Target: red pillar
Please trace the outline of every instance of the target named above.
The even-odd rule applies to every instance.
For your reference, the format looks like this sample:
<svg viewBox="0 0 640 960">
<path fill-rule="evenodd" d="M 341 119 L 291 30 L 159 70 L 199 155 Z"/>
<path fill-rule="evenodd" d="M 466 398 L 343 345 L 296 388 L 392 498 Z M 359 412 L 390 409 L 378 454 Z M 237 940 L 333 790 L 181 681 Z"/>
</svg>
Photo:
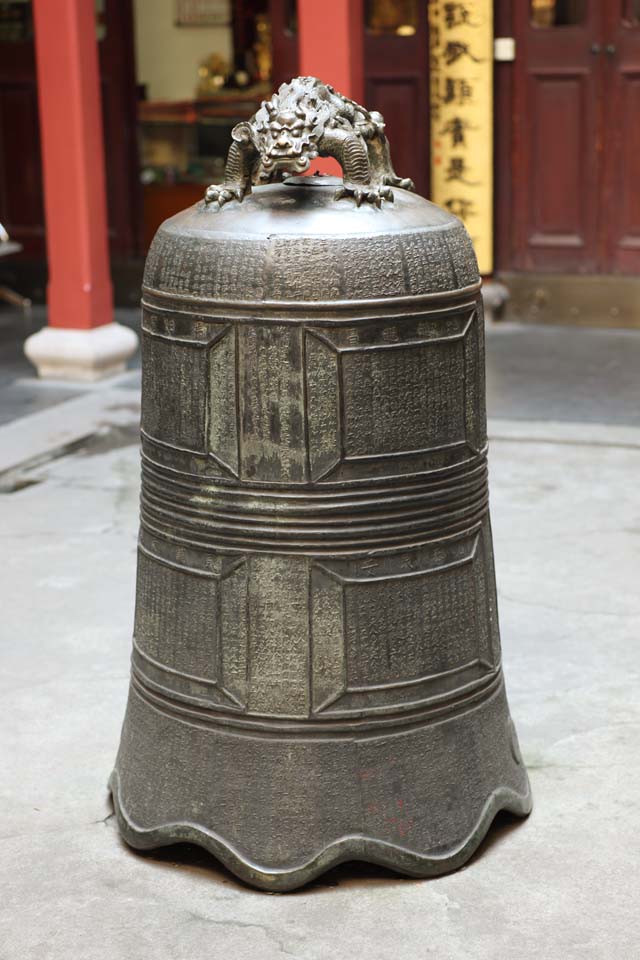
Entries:
<svg viewBox="0 0 640 960">
<path fill-rule="evenodd" d="M 34 13 L 49 277 L 48 294 L 49 326 L 86 330 L 110 323 L 112 319 L 112 293 L 109 266 L 103 136 L 94 0 L 34 0 Z"/>
<path fill-rule="evenodd" d="M 364 95 L 363 60 L 363 37 L 364 33 L 362 0 L 298 0 L 298 26 L 300 74 L 304 76 L 315 76 L 333 86 L 341 93 L 361 103 Z"/>
<path fill-rule="evenodd" d="M 300 76 L 314 76 L 331 85 L 339 92 L 362 104 L 364 96 L 363 41 L 364 33 L 362 0 L 298 0 L 298 29 Z M 335 160 L 323 159 L 315 162 L 312 169 L 318 169 L 325 173 L 339 172 L 339 166 Z"/>
</svg>

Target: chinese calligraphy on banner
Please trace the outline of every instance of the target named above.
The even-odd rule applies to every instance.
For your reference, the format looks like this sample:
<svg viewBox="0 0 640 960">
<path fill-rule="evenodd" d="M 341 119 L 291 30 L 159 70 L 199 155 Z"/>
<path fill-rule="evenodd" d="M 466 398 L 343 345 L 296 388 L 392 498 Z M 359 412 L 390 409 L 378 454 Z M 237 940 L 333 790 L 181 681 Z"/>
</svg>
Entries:
<svg viewBox="0 0 640 960">
<path fill-rule="evenodd" d="M 493 113 L 492 99 L 493 77 L 493 0 L 429 0 L 431 132 L 432 150 L 431 170 L 432 200 L 463 220 L 473 240 L 482 276 L 491 273 L 493 268 Z"/>
</svg>

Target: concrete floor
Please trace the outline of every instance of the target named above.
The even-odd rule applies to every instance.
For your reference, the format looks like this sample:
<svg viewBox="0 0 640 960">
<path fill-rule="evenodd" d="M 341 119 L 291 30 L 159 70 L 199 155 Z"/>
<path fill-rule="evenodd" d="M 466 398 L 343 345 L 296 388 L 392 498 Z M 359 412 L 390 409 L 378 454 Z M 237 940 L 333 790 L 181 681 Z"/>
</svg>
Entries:
<svg viewBox="0 0 640 960">
<path fill-rule="evenodd" d="M 344 864 L 302 892 L 279 896 L 249 890 L 196 848 L 181 847 L 143 856 L 124 847 L 116 833 L 105 785 L 115 755 L 126 696 L 133 606 L 138 487 L 135 405 L 107 389 L 99 434 L 71 454 L 30 470 L 0 498 L 0 536 L 3 546 L 0 686 L 4 708 L 0 734 L 0 959 L 10 960 L 199 960 L 204 957 L 261 960 L 367 957 L 371 960 L 605 960 L 640 957 L 640 598 L 640 541 L 638 385 L 639 336 L 575 330 L 548 338 L 524 327 L 490 332 L 488 358 L 491 411 L 491 494 L 504 657 L 511 706 L 534 790 L 535 810 L 525 823 L 502 816 L 468 867 L 436 881 L 407 880 L 375 867 Z M 37 413 L 13 424 L 27 432 L 40 424 Z"/>
<path fill-rule="evenodd" d="M 26 338 L 40 329 L 46 322 L 46 308 L 36 305 L 26 311 L 0 306 L 0 426 L 17 418 L 48 409 L 93 389 L 89 384 L 72 384 L 53 381 L 40 381 L 34 378 L 34 368 L 24 355 L 23 343 Z M 116 321 L 130 327 L 138 332 L 140 311 L 136 309 L 119 309 L 114 312 Z M 139 371 L 140 358 L 139 353 L 130 359 L 129 369 Z"/>
</svg>

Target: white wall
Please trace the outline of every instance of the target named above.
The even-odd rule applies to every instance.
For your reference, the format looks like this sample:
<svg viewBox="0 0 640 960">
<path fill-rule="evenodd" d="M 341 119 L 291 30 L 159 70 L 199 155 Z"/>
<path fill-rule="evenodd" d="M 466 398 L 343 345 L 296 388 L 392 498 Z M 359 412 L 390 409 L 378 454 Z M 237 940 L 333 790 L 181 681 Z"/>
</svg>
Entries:
<svg viewBox="0 0 640 960">
<path fill-rule="evenodd" d="M 197 85 L 197 69 L 203 59 L 213 52 L 223 55 L 231 64 L 233 53 L 232 33 L 231 26 L 217 27 L 175 27 L 175 0 L 134 0 L 136 47 L 137 81 L 147 85 L 147 95 L 149 100 L 180 100 L 193 98 Z"/>
</svg>

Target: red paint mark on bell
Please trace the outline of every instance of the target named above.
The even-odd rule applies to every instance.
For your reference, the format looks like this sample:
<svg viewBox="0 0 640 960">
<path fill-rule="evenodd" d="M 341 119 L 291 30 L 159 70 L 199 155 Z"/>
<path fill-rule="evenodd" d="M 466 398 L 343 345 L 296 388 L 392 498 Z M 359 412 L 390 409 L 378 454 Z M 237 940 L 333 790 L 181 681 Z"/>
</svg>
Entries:
<svg viewBox="0 0 640 960">
<path fill-rule="evenodd" d="M 398 818 L 394 816 L 385 818 L 385 822 L 388 828 L 390 834 L 403 838 L 409 834 L 414 824 L 414 820 L 410 818 Z"/>
</svg>

